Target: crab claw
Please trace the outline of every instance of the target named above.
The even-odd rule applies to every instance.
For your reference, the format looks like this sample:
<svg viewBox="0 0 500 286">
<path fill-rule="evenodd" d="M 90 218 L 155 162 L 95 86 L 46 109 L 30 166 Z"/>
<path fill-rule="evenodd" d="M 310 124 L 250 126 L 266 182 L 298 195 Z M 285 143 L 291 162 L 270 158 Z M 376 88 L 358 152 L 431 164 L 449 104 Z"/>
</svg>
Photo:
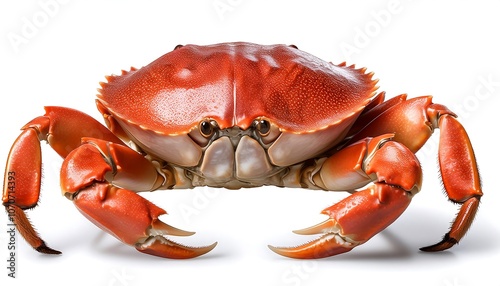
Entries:
<svg viewBox="0 0 500 286">
<path fill-rule="evenodd" d="M 406 208 L 409 205 L 411 198 L 408 193 L 401 189 L 394 186 L 381 183 L 376 183 L 352 195 L 325 210 L 321 213 L 330 216 L 327 220 L 311 227 L 294 231 L 295 233 L 308 235 L 317 234 L 323 234 L 322 236 L 308 243 L 295 247 L 277 247 L 269 246 L 270 249 L 278 254 L 292 258 L 307 259 L 322 258 L 344 253 L 365 242 L 392 223 Z"/>
<path fill-rule="evenodd" d="M 162 236 L 158 235 L 159 236 L 151 236 L 145 240 L 142 244 L 136 244 L 136 249 L 141 252 L 148 254 L 167 258 L 176 259 L 184 259 L 197 257 L 207 253 L 214 249 L 217 244 L 217 242 L 207 246 L 201 247 L 192 247 L 183 245 L 172 241 Z"/>
<path fill-rule="evenodd" d="M 293 231 L 295 234 L 308 235 L 323 234 L 321 237 L 302 245 L 295 247 L 276 247 L 269 245 L 269 248 L 276 253 L 286 257 L 302 259 L 309 259 L 322 258 L 332 256 L 350 251 L 353 248 L 361 243 L 341 234 L 341 226 L 333 218 L 328 218 L 328 219 L 316 225 L 303 229 Z"/>
<path fill-rule="evenodd" d="M 149 236 L 143 241 L 136 243 L 135 246 L 138 251 L 148 254 L 167 258 L 178 259 L 184 259 L 197 257 L 207 253 L 213 249 L 217 244 L 216 242 L 210 245 L 201 247 L 196 247 L 186 246 L 175 242 L 165 237 L 166 235 L 175 236 L 190 236 L 196 233 L 179 229 L 169 225 L 159 220 L 155 220 L 151 225 L 147 232 Z"/>
<path fill-rule="evenodd" d="M 338 224 L 335 220 L 329 218 L 323 222 L 311 227 L 300 230 L 293 231 L 294 233 L 308 235 L 319 234 L 323 234 L 321 237 L 302 245 L 295 247 L 286 247 L 282 248 L 280 247 L 268 246 L 271 250 L 280 255 L 292 258 L 305 259 L 309 259 L 322 258 L 332 256 L 350 251 L 351 249 L 360 244 L 361 243 L 351 239 L 340 234 L 340 228 Z"/>
<path fill-rule="evenodd" d="M 196 247 L 186 246 L 172 241 L 165 236 L 189 236 L 194 234 L 194 232 L 185 231 L 166 224 L 157 218 L 161 215 L 166 214 L 166 211 L 158 207 L 149 201 L 133 192 L 125 189 L 118 188 L 109 184 L 103 183 L 96 183 L 91 186 L 83 189 L 72 197 L 72 199 L 79 211 L 97 226 L 111 234 L 126 244 L 134 246 L 138 251 L 149 254 L 162 257 L 176 259 L 182 259 L 193 258 L 204 254 L 212 250 L 216 245 L 216 243 L 202 247 Z"/>
</svg>

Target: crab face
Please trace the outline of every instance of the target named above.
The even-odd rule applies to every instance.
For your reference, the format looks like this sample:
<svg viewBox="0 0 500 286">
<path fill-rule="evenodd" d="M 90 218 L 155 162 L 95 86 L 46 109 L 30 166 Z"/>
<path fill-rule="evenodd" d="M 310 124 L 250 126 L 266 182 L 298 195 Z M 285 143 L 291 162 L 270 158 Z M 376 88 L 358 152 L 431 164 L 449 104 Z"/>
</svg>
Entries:
<svg viewBox="0 0 500 286">
<path fill-rule="evenodd" d="M 173 165 L 188 169 L 194 174 L 205 180 L 205 184 L 222 186 L 236 182 L 251 182 L 255 184 L 265 184 L 266 179 L 283 169 L 323 153 L 340 141 L 359 114 L 375 95 L 375 81 L 371 80 L 371 74 L 343 65 L 335 66 L 293 47 L 281 45 L 261 46 L 245 43 L 231 43 L 208 46 L 182 46 L 156 60 L 142 69 L 134 69 L 119 76 L 110 76 L 107 83 L 103 83 L 98 99 L 101 112 L 115 121 L 124 134 L 144 151 Z"/>
</svg>

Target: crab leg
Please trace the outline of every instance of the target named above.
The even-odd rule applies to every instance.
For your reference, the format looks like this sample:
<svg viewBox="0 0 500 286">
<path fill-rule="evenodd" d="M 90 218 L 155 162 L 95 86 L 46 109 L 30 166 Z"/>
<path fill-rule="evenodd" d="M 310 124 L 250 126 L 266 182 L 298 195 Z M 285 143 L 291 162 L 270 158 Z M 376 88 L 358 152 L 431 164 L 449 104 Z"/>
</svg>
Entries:
<svg viewBox="0 0 500 286">
<path fill-rule="evenodd" d="M 420 248 L 424 251 L 439 251 L 447 249 L 458 243 L 470 227 L 477 211 L 482 193 L 479 174 L 473 149 L 467 134 L 462 125 L 455 119 L 456 115 L 443 105 L 432 103 L 431 97 L 427 96 L 406 100 L 406 95 L 402 95 L 383 103 L 361 116 L 361 121 L 367 121 L 364 117 L 368 118 L 372 121 L 352 137 L 351 141 L 370 136 L 376 136 L 390 132 L 395 133 L 394 140 L 402 143 L 414 152 L 418 151 L 429 138 L 435 128 L 440 128 L 440 138 L 438 154 L 441 176 L 445 190 L 450 200 L 461 205 L 460 209 L 450 229 L 441 242 L 431 246 Z M 352 130 L 360 130 L 359 127 Z"/>
<path fill-rule="evenodd" d="M 422 175 L 419 163 L 413 153 L 401 144 L 390 140 L 393 135 L 384 135 L 378 137 L 365 139 L 347 147 L 325 160 L 319 172 L 313 176 L 314 182 L 326 189 L 333 190 L 351 190 L 372 181 L 376 183 L 321 211 L 330 217 L 327 220 L 315 226 L 294 232 L 301 234 L 323 234 L 321 237 L 301 246 L 288 248 L 269 247 L 278 254 L 289 257 L 307 259 L 328 257 L 349 251 L 353 248 L 365 242 L 384 229 L 399 217 L 409 204 L 413 195 L 419 191 L 421 185 Z"/>
<path fill-rule="evenodd" d="M 61 184 L 65 196 L 74 202 L 79 211 L 97 226 L 111 234 L 126 244 L 135 246 L 138 251 L 158 256 L 177 259 L 192 258 L 207 253 L 215 247 L 216 243 L 203 247 L 191 247 L 182 245 L 167 239 L 164 235 L 187 236 L 195 233 L 178 229 L 164 223 L 157 218 L 167 212 L 132 191 L 146 191 L 155 190 L 169 180 L 168 176 L 164 177 L 159 174 L 153 164 L 135 151 L 123 145 L 94 139 L 87 138 L 82 141 L 84 144 L 70 153 L 64 162 L 61 171 Z"/>
<path fill-rule="evenodd" d="M 23 127 L 21 133 L 15 141 L 10 151 L 7 161 L 5 173 L 2 201 L 9 215 L 9 219 L 15 223 L 19 232 L 34 249 L 40 252 L 52 254 L 59 254 L 60 252 L 47 246 L 34 229 L 24 211 L 37 205 L 39 197 L 42 172 L 41 165 L 42 159 L 40 145 L 40 140 L 46 140 L 57 153 L 63 157 L 81 144 L 81 136 L 91 136 L 114 142 L 122 142 L 96 120 L 85 114 L 75 110 L 61 107 L 45 107 L 46 114 L 34 119 Z"/>
<path fill-rule="evenodd" d="M 421 248 L 422 251 L 439 251 L 447 249 L 458 243 L 470 227 L 477 211 L 482 193 L 479 175 L 473 150 L 469 139 L 462 125 L 452 116 L 447 115 L 440 117 L 439 122 L 440 133 L 439 154 L 439 163 L 444 187 L 451 201 L 461 204 L 461 207 L 453 223 L 449 232 L 445 234 L 442 240 L 437 244 Z"/>
</svg>

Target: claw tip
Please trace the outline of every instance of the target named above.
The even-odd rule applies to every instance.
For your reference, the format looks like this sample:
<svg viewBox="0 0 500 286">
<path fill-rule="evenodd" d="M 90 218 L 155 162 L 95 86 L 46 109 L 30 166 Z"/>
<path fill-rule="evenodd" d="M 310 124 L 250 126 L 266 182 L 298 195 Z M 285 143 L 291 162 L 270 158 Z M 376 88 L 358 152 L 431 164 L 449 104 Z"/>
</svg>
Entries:
<svg viewBox="0 0 500 286">
<path fill-rule="evenodd" d="M 217 242 L 207 246 L 200 247 L 196 247 L 186 246 L 172 241 L 162 236 L 156 236 L 154 237 L 149 237 L 145 242 L 136 244 L 136 249 L 141 252 L 149 254 L 166 258 L 179 259 L 185 259 L 197 257 L 205 254 L 209 252 L 217 246 Z"/>
</svg>

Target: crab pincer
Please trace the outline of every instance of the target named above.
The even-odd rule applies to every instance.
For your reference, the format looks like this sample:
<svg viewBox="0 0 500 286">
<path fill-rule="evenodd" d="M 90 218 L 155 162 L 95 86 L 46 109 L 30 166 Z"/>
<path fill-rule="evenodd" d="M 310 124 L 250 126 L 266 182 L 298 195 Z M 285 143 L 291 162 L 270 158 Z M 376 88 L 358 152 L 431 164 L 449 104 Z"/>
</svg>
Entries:
<svg viewBox="0 0 500 286">
<path fill-rule="evenodd" d="M 279 247 L 269 246 L 270 249 L 281 255 L 293 258 L 306 259 L 322 258 L 336 255 L 350 251 L 354 248 L 366 242 L 373 236 L 384 229 L 398 217 L 404 211 L 411 201 L 411 197 L 405 191 L 389 186 L 380 184 L 376 184 L 364 190 L 357 192 L 336 204 L 320 212 L 330 217 L 324 221 L 311 227 L 294 231 L 294 233 L 304 235 L 315 235 L 320 234 L 322 236 L 305 244 L 295 247 Z M 383 196 L 383 201 L 379 200 Z"/>
<path fill-rule="evenodd" d="M 81 146 L 70 153 L 64 162 L 61 170 L 63 179 L 61 183 L 64 195 L 69 199 L 73 201 L 78 210 L 92 222 L 126 244 L 135 246 L 138 251 L 167 258 L 192 258 L 207 253 L 215 247 L 216 243 L 203 247 L 192 247 L 179 244 L 170 240 L 165 236 L 191 236 L 194 232 L 185 231 L 171 226 L 159 220 L 159 217 L 167 212 L 127 188 L 142 189 L 154 189 L 165 182 L 165 178 L 159 175 L 154 165 L 136 152 L 125 146 L 111 142 L 86 138 Z M 88 161 L 93 162 L 90 167 Z"/>
<path fill-rule="evenodd" d="M 181 259 L 193 258 L 204 254 L 210 251 L 215 247 L 217 243 L 208 246 L 200 247 L 194 247 L 186 246 L 170 240 L 167 236 L 189 236 L 194 234 L 194 232 L 185 231 L 171 226 L 159 220 L 158 216 L 166 214 L 166 212 L 152 203 L 131 191 L 114 187 L 107 184 L 94 184 L 94 185 L 80 191 L 73 199 L 74 204 L 82 214 L 99 227 L 113 235 L 124 243 L 130 245 L 135 246 L 138 251 L 149 254 L 166 258 Z"/>
<path fill-rule="evenodd" d="M 392 141 L 392 135 L 385 135 L 374 138 L 362 140 L 346 148 L 327 159 L 316 177 L 316 182 L 323 184 L 331 188 L 352 188 L 367 181 L 374 180 L 375 182 L 364 189 L 357 191 L 334 205 L 323 210 L 322 214 L 330 216 L 327 220 L 314 226 L 293 232 L 307 235 L 322 234 L 321 237 L 303 245 L 296 247 L 287 248 L 269 247 L 275 252 L 284 256 L 307 259 L 328 257 L 349 251 L 367 241 L 373 236 L 387 227 L 399 217 L 409 205 L 413 196 L 420 191 L 422 176 L 420 166 L 414 154 L 402 144 Z M 338 185 L 340 181 L 335 177 L 350 178 L 342 181 L 342 185 Z"/>
</svg>

